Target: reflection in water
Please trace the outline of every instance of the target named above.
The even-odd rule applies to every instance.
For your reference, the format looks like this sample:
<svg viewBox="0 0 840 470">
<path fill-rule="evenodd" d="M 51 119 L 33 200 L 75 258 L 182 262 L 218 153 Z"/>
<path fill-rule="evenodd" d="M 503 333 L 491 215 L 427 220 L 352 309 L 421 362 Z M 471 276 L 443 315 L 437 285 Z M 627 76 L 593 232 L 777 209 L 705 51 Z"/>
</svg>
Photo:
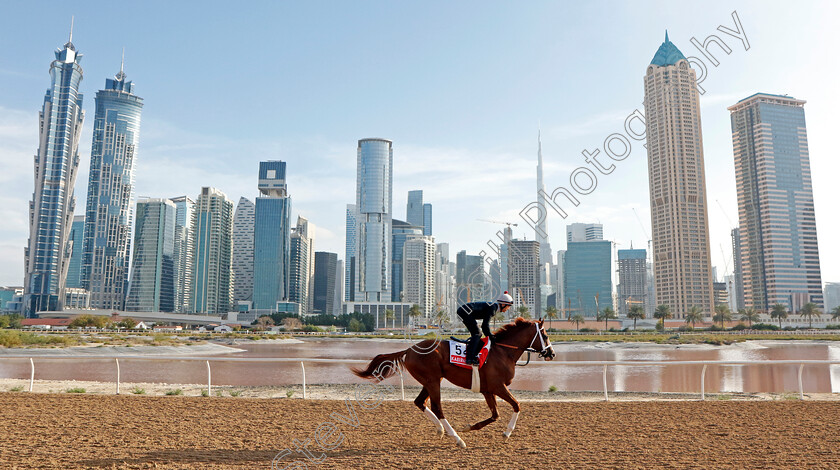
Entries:
<svg viewBox="0 0 840 470">
<path fill-rule="evenodd" d="M 556 361 L 646 361 L 828 359 L 840 360 L 840 342 L 790 342 L 756 341 L 725 346 L 586 343 L 555 343 Z M 297 343 L 243 343 L 235 346 L 246 351 L 229 355 L 235 357 L 339 358 L 368 361 L 378 354 L 397 351 L 410 347 L 415 341 L 307 338 Z M 781 365 L 709 366 L 706 375 L 706 392 L 796 392 L 798 365 Z M 668 366 L 611 366 L 608 370 L 608 385 L 611 391 L 660 392 L 699 392 L 702 365 Z M 559 390 L 574 391 L 602 390 L 602 367 L 541 364 L 541 360 L 532 356 L 532 365 L 517 368 L 511 388 L 523 390 L 546 390 L 554 384 Z M 300 363 L 240 363 L 212 362 L 213 384 L 249 386 L 261 385 L 281 386 L 301 383 Z M 125 382 L 206 383 L 206 366 L 204 362 L 151 360 L 135 361 L 120 359 L 121 379 Z M 113 359 L 88 359 L 77 361 L 36 358 L 36 379 L 115 381 L 116 369 Z M 840 392 L 840 366 L 813 365 L 803 368 L 803 382 L 806 392 Z M 363 382 L 350 372 L 348 364 L 324 364 L 308 363 L 306 367 L 307 383 L 356 383 Z M 1 358 L 0 378 L 29 378 L 29 359 Z M 418 384 L 406 373 L 405 384 Z M 399 385 L 399 376 L 386 382 Z"/>
</svg>

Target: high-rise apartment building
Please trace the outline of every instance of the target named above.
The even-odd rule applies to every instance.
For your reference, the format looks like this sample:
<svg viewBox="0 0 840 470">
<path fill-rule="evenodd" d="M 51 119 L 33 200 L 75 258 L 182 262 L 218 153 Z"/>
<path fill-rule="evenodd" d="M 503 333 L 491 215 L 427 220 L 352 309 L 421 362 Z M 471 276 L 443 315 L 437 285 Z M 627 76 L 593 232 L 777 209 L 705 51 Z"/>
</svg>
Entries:
<svg viewBox="0 0 840 470">
<path fill-rule="evenodd" d="M 542 313 L 539 298 L 540 274 L 540 242 L 532 240 L 515 240 L 510 240 L 509 291 L 514 300 L 513 311 L 517 310 L 522 306 L 527 307 L 532 317 L 538 317 Z"/>
<path fill-rule="evenodd" d="M 290 257 L 290 282 L 289 301 L 296 303 L 300 306 L 300 310 L 303 314 L 312 312 L 312 297 L 314 277 L 314 226 L 305 218 L 299 215 L 296 226 L 291 234 Z"/>
<path fill-rule="evenodd" d="M 567 249 L 564 256 L 564 283 L 568 314 L 573 315 L 579 313 L 587 317 L 595 317 L 598 311 L 602 311 L 608 306 L 614 308 L 612 296 L 612 242 L 603 240 L 594 240 L 582 242 L 571 242 L 567 244 Z"/>
<path fill-rule="evenodd" d="M 603 240 L 603 224 L 577 223 L 573 223 L 568 225 L 567 226 L 567 242 L 583 242 L 588 241 Z"/>
<path fill-rule="evenodd" d="M 466 303 L 487 300 L 496 300 L 494 299 L 485 299 L 485 294 L 484 290 L 486 274 L 484 268 L 484 257 L 479 255 L 468 255 L 466 251 L 462 250 L 456 254 L 456 308 Z"/>
<path fill-rule="evenodd" d="M 413 190 L 408 192 L 406 212 L 406 218 L 405 222 L 410 225 L 423 227 L 424 223 L 423 192 L 422 190 Z"/>
<path fill-rule="evenodd" d="M 758 93 L 741 100 L 730 108 L 739 210 L 740 244 L 745 306 L 765 313 L 778 303 L 784 304 L 795 313 L 805 304 L 812 302 L 823 308 L 822 284 L 804 106 L 805 101 L 786 96 Z"/>
<path fill-rule="evenodd" d="M 66 280 L 66 288 L 81 288 L 81 273 L 83 246 L 84 224 L 85 216 L 74 216 L 69 237 L 72 244 L 72 252 L 69 264 L 68 272 Z"/>
<path fill-rule="evenodd" d="M 233 285 L 231 265 L 232 261 L 232 237 L 233 203 L 223 192 L 211 187 L 203 187 L 196 202 L 193 222 L 195 234 L 194 255 L 194 264 L 191 288 L 191 312 L 200 313 L 218 314 L 230 311 L 233 298 Z"/>
<path fill-rule="evenodd" d="M 391 239 L 393 160 L 392 141 L 374 138 L 359 140 L 357 150 L 356 220 L 355 279 L 355 302 L 386 302 L 391 300 L 391 270 L 392 266 Z"/>
<path fill-rule="evenodd" d="M 187 196 L 181 196 L 170 199 L 176 207 L 174 240 L 174 311 L 180 313 L 190 313 L 190 307 L 193 277 L 195 233 L 193 224 L 194 220 L 195 202 Z"/>
<path fill-rule="evenodd" d="M 254 231 L 254 275 L 253 308 L 261 310 L 276 310 L 278 302 L 289 300 L 290 290 L 291 238 L 291 199 L 288 194 L 286 180 L 286 163 L 282 161 L 260 161 L 258 189 L 262 195 L 256 199 Z"/>
<path fill-rule="evenodd" d="M 730 302 L 734 307 L 733 311 L 737 312 L 745 308 L 744 293 L 743 271 L 741 257 L 741 240 L 739 227 L 735 227 L 731 232 L 731 237 L 733 249 L 733 274 L 729 288 L 731 293 Z"/>
<path fill-rule="evenodd" d="M 825 312 L 828 313 L 832 312 L 832 310 L 840 305 L 840 283 L 834 282 L 826 282 L 824 288 L 824 296 Z"/>
<path fill-rule="evenodd" d="M 127 294 L 125 310 L 130 311 L 157 312 L 175 312 L 175 248 L 176 206 L 170 199 L 141 199 L 137 201 L 132 264 L 130 282 Z"/>
<path fill-rule="evenodd" d="M 400 302 L 403 294 L 403 248 L 406 240 L 414 236 L 423 235 L 424 230 L 422 226 L 415 226 L 400 220 L 392 219 L 392 279 L 391 288 L 392 293 L 391 302 Z"/>
<path fill-rule="evenodd" d="M 648 293 L 647 278 L 647 252 L 643 249 L 617 250 L 619 279 L 618 292 L 618 315 L 625 317 L 633 306 L 638 306 L 645 310 L 648 319 L 652 313 L 647 311 L 647 297 Z"/>
<path fill-rule="evenodd" d="M 652 228 L 652 253 L 655 275 L 656 304 L 668 304 L 675 318 L 681 319 L 691 307 L 697 306 L 709 317 L 713 312 L 713 302 L 703 145 L 699 101 L 695 72 L 679 49 L 669 40 L 666 32 L 665 39 L 648 67 L 644 78 L 646 131 Z"/>
<path fill-rule="evenodd" d="M 134 172 L 139 139 L 140 123 L 143 100 L 134 94 L 134 82 L 127 80 L 122 67 L 113 79 L 106 79 L 105 88 L 97 92 L 86 210 L 82 270 L 82 287 L 90 292 L 90 304 L 92 308 L 120 310 L 124 308 L 128 281 L 132 224 Z"/>
<path fill-rule="evenodd" d="M 233 259 L 232 263 L 234 279 L 234 302 L 252 300 L 254 280 L 254 242 L 255 204 L 245 197 L 241 197 L 236 207 L 233 224 Z"/>
<path fill-rule="evenodd" d="M 436 255 L 435 264 L 436 268 L 435 281 L 435 295 L 441 305 L 441 308 L 445 309 L 451 316 L 456 314 L 457 307 L 456 302 L 456 285 L 454 269 L 451 268 L 450 257 L 450 244 L 445 242 L 436 244 Z"/>
<path fill-rule="evenodd" d="M 356 240 L 357 219 L 355 203 L 346 205 L 346 227 L 345 250 L 344 285 L 344 301 L 355 301 L 355 269 L 357 253 Z"/>
<path fill-rule="evenodd" d="M 426 236 L 432 236 L 432 218 L 433 220 L 432 211 L 432 204 L 428 203 L 424 203 L 423 208 L 423 234 Z"/>
<path fill-rule="evenodd" d="M 337 253 L 323 252 L 315 252 L 313 292 L 312 291 L 313 305 L 312 311 L 316 314 L 333 314 L 337 311 L 335 303 L 336 299 L 336 288 L 338 261 Z"/>
<path fill-rule="evenodd" d="M 436 313 L 437 302 L 435 296 L 435 245 L 433 237 L 419 235 L 408 238 L 405 242 L 403 249 L 403 282 L 404 302 L 419 305 L 427 319 L 433 318 Z"/>
<path fill-rule="evenodd" d="M 29 223 L 30 231 L 28 245 L 25 250 L 25 270 L 23 311 L 26 316 L 30 317 L 41 311 L 63 310 L 64 292 L 71 253 L 69 239 L 75 207 L 75 199 L 73 191 L 79 163 L 78 146 L 84 115 L 82 108 L 83 96 L 80 89 L 83 72 L 79 64 L 82 56 L 72 44 L 72 26 L 70 38 L 63 48 L 55 51 L 55 58 L 50 67 L 51 85 L 45 95 L 42 110 L 39 114 L 39 146 L 34 163 L 34 191 L 29 207 Z"/>
</svg>

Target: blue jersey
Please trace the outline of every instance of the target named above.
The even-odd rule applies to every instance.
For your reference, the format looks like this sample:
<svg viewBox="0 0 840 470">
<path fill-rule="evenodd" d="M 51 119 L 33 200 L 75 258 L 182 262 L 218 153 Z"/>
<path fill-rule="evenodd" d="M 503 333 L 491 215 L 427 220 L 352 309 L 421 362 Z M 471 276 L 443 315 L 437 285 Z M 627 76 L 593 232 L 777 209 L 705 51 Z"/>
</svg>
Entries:
<svg viewBox="0 0 840 470">
<path fill-rule="evenodd" d="M 490 336 L 491 332 L 489 326 L 489 321 L 500 309 L 499 303 L 493 302 L 472 302 L 463 305 L 458 308 L 457 314 L 464 320 L 469 319 L 482 322 L 481 329 L 485 336 Z"/>
</svg>

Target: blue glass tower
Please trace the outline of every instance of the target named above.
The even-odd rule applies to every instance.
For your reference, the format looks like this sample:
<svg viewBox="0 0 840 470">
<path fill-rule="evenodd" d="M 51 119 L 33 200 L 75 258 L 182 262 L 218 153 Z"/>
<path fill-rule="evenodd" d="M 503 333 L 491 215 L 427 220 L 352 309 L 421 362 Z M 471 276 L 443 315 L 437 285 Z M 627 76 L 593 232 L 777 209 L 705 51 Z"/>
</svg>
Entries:
<svg viewBox="0 0 840 470">
<path fill-rule="evenodd" d="M 71 255 L 69 239 L 75 207 L 75 198 L 73 192 L 79 161 L 78 146 L 84 115 L 82 108 L 83 97 L 79 88 L 84 73 L 79 64 L 82 56 L 72 44 L 72 26 L 70 38 L 63 48 L 55 51 L 55 58 L 50 67 L 51 85 L 46 93 L 42 110 L 39 114 L 39 147 L 34 166 L 35 182 L 32 200 L 29 207 L 30 235 L 25 253 L 24 314 L 33 317 L 38 311 L 59 310 L 63 308 L 67 274 Z"/>
<path fill-rule="evenodd" d="M 92 308 L 122 310 L 125 304 L 129 268 L 134 172 L 143 99 L 133 94 L 134 84 L 127 81 L 122 64 L 119 73 L 112 79 L 106 79 L 105 88 L 97 93 L 86 211 L 81 281 L 82 287 L 90 291 Z"/>
<path fill-rule="evenodd" d="M 70 235 L 70 239 L 73 243 L 72 248 L 72 252 L 67 276 L 66 285 L 67 288 L 81 288 L 81 266 L 83 247 L 84 216 L 74 216 Z"/>
<path fill-rule="evenodd" d="M 263 196 L 256 198 L 254 229 L 254 280 L 253 305 L 254 309 L 275 309 L 278 301 L 288 301 L 290 286 L 291 236 L 290 216 L 291 212 L 291 199 L 288 195 L 286 183 L 286 163 L 281 161 L 260 162 L 258 188 Z"/>
<path fill-rule="evenodd" d="M 356 221 L 356 257 L 354 269 L 355 302 L 386 302 L 391 299 L 391 237 L 393 162 L 392 142 L 384 139 L 371 138 L 359 140 L 357 150 Z"/>
<path fill-rule="evenodd" d="M 565 297 L 571 306 L 571 314 L 580 313 L 585 316 L 591 317 L 596 315 L 597 310 L 602 310 L 608 306 L 612 308 L 611 247 L 612 242 L 601 240 L 579 242 L 568 242 L 564 260 L 564 271 Z"/>
</svg>

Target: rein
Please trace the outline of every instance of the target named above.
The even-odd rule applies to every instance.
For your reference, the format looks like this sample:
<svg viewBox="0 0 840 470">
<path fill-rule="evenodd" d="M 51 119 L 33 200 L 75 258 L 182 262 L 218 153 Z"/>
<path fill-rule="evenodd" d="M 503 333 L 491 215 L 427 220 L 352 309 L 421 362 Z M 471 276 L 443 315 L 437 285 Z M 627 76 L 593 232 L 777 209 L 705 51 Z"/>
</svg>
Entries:
<svg viewBox="0 0 840 470">
<path fill-rule="evenodd" d="M 533 346 L 536 339 L 539 338 L 542 346 L 542 351 L 545 351 L 549 346 L 546 345 L 540 333 L 539 327 L 537 327 L 537 331 L 529 346 L 524 348 L 524 351 L 528 352 L 527 361 L 524 365 L 528 365 L 530 362 L 530 352 L 541 353 L 541 351 L 537 351 Z M 495 342 L 492 343 L 492 344 L 512 349 L 519 349 L 521 346 L 516 346 Z"/>
</svg>

